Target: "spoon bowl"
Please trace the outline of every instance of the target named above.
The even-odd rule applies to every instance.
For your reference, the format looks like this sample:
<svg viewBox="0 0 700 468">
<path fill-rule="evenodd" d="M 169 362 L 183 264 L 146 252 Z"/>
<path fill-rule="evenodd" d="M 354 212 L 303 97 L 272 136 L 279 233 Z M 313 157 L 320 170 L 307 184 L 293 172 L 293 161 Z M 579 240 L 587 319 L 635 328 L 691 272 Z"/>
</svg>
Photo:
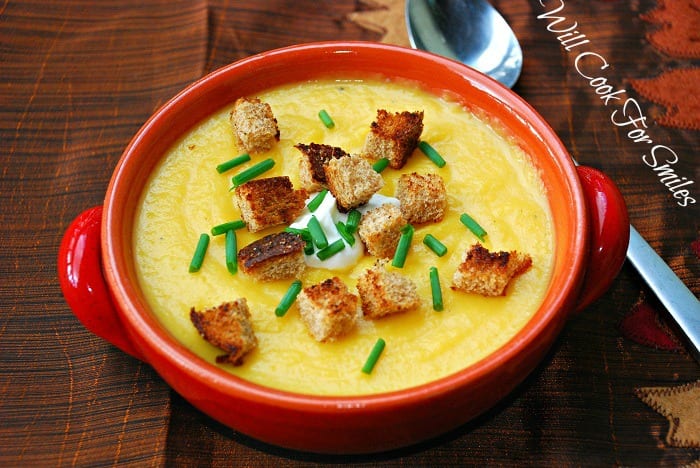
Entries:
<svg viewBox="0 0 700 468">
<path fill-rule="evenodd" d="M 459 61 L 488 75 L 510 88 L 515 84 L 519 77 L 522 67 L 522 52 L 519 42 L 509 25 L 487 0 L 406 0 L 406 21 L 410 43 L 413 47 L 442 55 Z"/>
</svg>

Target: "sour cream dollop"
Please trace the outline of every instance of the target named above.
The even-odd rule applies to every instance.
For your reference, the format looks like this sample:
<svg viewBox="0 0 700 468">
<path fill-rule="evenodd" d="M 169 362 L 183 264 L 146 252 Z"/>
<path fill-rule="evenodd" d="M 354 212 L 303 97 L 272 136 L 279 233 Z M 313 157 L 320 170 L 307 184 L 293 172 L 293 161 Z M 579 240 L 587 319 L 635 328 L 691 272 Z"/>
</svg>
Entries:
<svg viewBox="0 0 700 468">
<path fill-rule="evenodd" d="M 298 229 L 306 228 L 311 217 L 315 216 L 323 229 L 329 244 L 342 238 L 338 232 L 336 225 L 339 222 L 347 223 L 348 214 L 338 211 L 336 200 L 329 191 L 319 206 L 312 214 L 307 207 L 289 226 Z M 342 270 L 353 266 L 364 253 L 364 246 L 357 232 L 353 233 L 355 241 L 352 246 L 346 243 L 344 249 L 324 261 L 317 257 L 316 252 L 310 255 L 305 254 L 304 259 L 306 264 L 311 267 L 332 270 Z M 363 215 L 368 211 L 387 203 L 399 206 L 399 199 L 375 193 L 367 203 L 357 208 Z M 306 201 L 306 205 L 318 194 L 314 193 Z"/>
</svg>

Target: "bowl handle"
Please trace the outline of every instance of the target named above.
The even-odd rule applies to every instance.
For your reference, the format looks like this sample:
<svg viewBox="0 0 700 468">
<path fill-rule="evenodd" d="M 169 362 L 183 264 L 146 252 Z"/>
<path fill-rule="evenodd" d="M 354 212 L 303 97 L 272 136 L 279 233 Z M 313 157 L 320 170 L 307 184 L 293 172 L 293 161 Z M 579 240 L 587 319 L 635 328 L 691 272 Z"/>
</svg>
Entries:
<svg viewBox="0 0 700 468">
<path fill-rule="evenodd" d="M 144 359 L 128 337 L 125 329 L 117 313 L 116 307 L 111 297 L 103 274 L 101 256 L 101 232 L 102 206 L 97 206 L 86 210 L 79 214 L 66 231 L 60 244 L 58 256 L 58 272 L 59 282 L 66 301 L 79 321 L 90 331 L 108 341 L 125 352 L 138 359 Z"/>
<path fill-rule="evenodd" d="M 584 166 L 577 166 L 578 175 L 581 182 L 590 220 L 589 256 L 583 286 L 580 293 L 576 311 L 581 311 L 601 296 L 610 286 L 624 263 L 629 242 L 630 232 L 629 218 L 625 202 L 618 188 L 610 178 L 599 170 Z"/>
</svg>

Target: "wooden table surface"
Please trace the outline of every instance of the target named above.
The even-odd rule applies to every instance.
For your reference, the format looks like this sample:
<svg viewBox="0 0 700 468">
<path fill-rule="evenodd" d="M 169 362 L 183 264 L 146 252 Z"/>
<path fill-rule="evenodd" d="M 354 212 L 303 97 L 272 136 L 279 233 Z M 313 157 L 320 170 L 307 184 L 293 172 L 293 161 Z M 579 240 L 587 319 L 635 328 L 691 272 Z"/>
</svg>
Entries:
<svg viewBox="0 0 700 468">
<path fill-rule="evenodd" d="M 609 291 L 581 315 L 571 320 L 542 364 L 508 398 L 476 420 L 436 440 L 395 452 L 368 456 L 336 457 L 286 451 L 251 439 L 208 418 L 175 394 L 147 364 L 141 363 L 86 331 L 66 306 L 56 278 L 57 249 L 66 227 L 82 210 L 102 203 L 108 181 L 125 145 L 150 114 L 183 87 L 216 68 L 254 53 L 296 43 L 331 39 L 380 40 L 381 35 L 347 20 L 348 13 L 368 8 L 366 2 L 333 0 L 257 1 L 149 0 L 61 1 L 7 0 L 0 2 L 0 325 L 0 466 L 122 465 L 303 466 L 339 462 L 369 466 L 568 465 L 678 466 L 699 461 L 700 449 L 667 444 L 668 421 L 634 394 L 638 387 L 677 386 L 700 379 L 700 367 L 687 351 L 672 352 L 638 343 L 621 334 L 619 324 L 641 297 L 664 319 L 666 313 L 631 265 L 626 264 Z M 700 131 L 658 124 L 666 109 L 634 91 L 633 80 L 657 77 L 670 69 L 699 67 L 699 59 L 674 57 L 657 49 L 646 37 L 655 27 L 639 16 L 655 8 L 656 0 L 612 1 L 517 1 L 494 1 L 521 39 L 525 57 L 522 75 L 514 89 L 547 119 L 577 161 L 602 169 L 617 182 L 627 202 L 633 224 L 696 295 L 700 293 L 700 260 L 692 245 L 699 237 L 700 175 L 698 164 Z M 631 126 L 615 125 L 611 113 L 622 110 L 620 102 L 602 100 L 602 79 L 592 82 L 583 76 L 602 58 L 610 65 L 597 75 L 639 104 L 649 139 L 676 152 L 675 173 L 697 183 L 686 186 L 699 202 L 684 208 L 642 158 L 647 150 L 630 137 Z M 574 23 L 589 42 L 567 49 L 542 14 L 562 5 L 560 27 Z M 576 71 L 576 58 L 589 50 L 586 73 Z"/>
</svg>

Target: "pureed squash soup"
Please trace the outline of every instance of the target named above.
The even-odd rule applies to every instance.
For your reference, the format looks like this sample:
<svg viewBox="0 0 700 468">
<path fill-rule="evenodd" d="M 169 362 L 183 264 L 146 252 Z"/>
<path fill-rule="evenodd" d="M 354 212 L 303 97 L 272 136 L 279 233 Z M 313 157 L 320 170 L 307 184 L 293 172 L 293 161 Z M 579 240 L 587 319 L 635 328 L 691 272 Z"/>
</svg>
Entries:
<svg viewBox="0 0 700 468">
<path fill-rule="evenodd" d="M 447 376 L 482 359 L 507 342 L 530 320 L 542 301 L 552 273 L 553 257 L 553 226 L 545 190 L 535 167 L 518 145 L 456 102 L 429 94 L 410 84 L 373 79 L 315 81 L 287 85 L 252 96 L 270 104 L 280 129 L 280 141 L 270 152 L 252 155 L 251 162 L 220 175 L 215 167 L 244 152 L 238 148 L 229 119 L 232 103 L 194 128 L 170 149 L 152 175 L 143 192 L 134 227 L 135 264 L 142 292 L 159 320 L 184 346 L 211 363 L 224 352 L 203 340 L 189 319 L 191 307 L 201 310 L 242 297 L 247 299 L 258 344 L 239 367 L 225 364 L 221 367 L 246 380 L 277 389 L 315 395 L 362 395 L 404 389 Z M 445 180 L 448 207 L 442 222 L 417 225 L 404 267 L 388 269 L 410 277 L 416 285 L 422 302 L 418 309 L 372 321 L 361 318 L 353 331 L 333 342 L 320 343 L 314 340 L 302 322 L 296 304 L 281 318 L 273 312 L 293 280 L 260 283 L 241 272 L 230 274 L 225 263 L 225 235 L 212 237 L 202 267 L 196 274 L 187 271 L 200 233 L 209 233 L 212 227 L 242 217 L 233 197 L 231 175 L 264 159 L 273 158 L 277 164 L 261 177 L 288 175 L 298 189 L 300 153 L 293 145 L 312 142 L 339 147 L 352 154 L 360 153 L 377 111 L 424 111 L 422 140 L 431 144 L 448 162 L 440 169 L 417 149 L 400 171 L 388 168 L 381 173 L 386 185 L 377 193 L 393 197 L 401 173 L 437 173 Z M 463 212 L 475 219 L 488 233 L 482 244 L 491 251 L 518 251 L 532 256 L 532 267 L 512 281 L 504 296 L 488 297 L 451 290 L 452 277 L 467 248 L 480 241 L 458 219 Z M 357 263 L 340 272 L 308 267 L 300 279 L 305 287 L 338 275 L 355 295 L 357 277 L 377 260 L 366 253 Z M 428 270 L 438 268 L 445 310 L 433 311 Z M 387 345 L 371 375 L 360 370 L 378 337 L 384 339 Z M 236 232 L 239 249 L 262 236 L 285 229 L 281 226 L 252 234 L 243 228 Z M 448 253 L 440 258 L 421 242 L 429 232 L 447 246 Z M 327 129 L 317 115 L 324 108 L 336 125 Z"/>
</svg>

